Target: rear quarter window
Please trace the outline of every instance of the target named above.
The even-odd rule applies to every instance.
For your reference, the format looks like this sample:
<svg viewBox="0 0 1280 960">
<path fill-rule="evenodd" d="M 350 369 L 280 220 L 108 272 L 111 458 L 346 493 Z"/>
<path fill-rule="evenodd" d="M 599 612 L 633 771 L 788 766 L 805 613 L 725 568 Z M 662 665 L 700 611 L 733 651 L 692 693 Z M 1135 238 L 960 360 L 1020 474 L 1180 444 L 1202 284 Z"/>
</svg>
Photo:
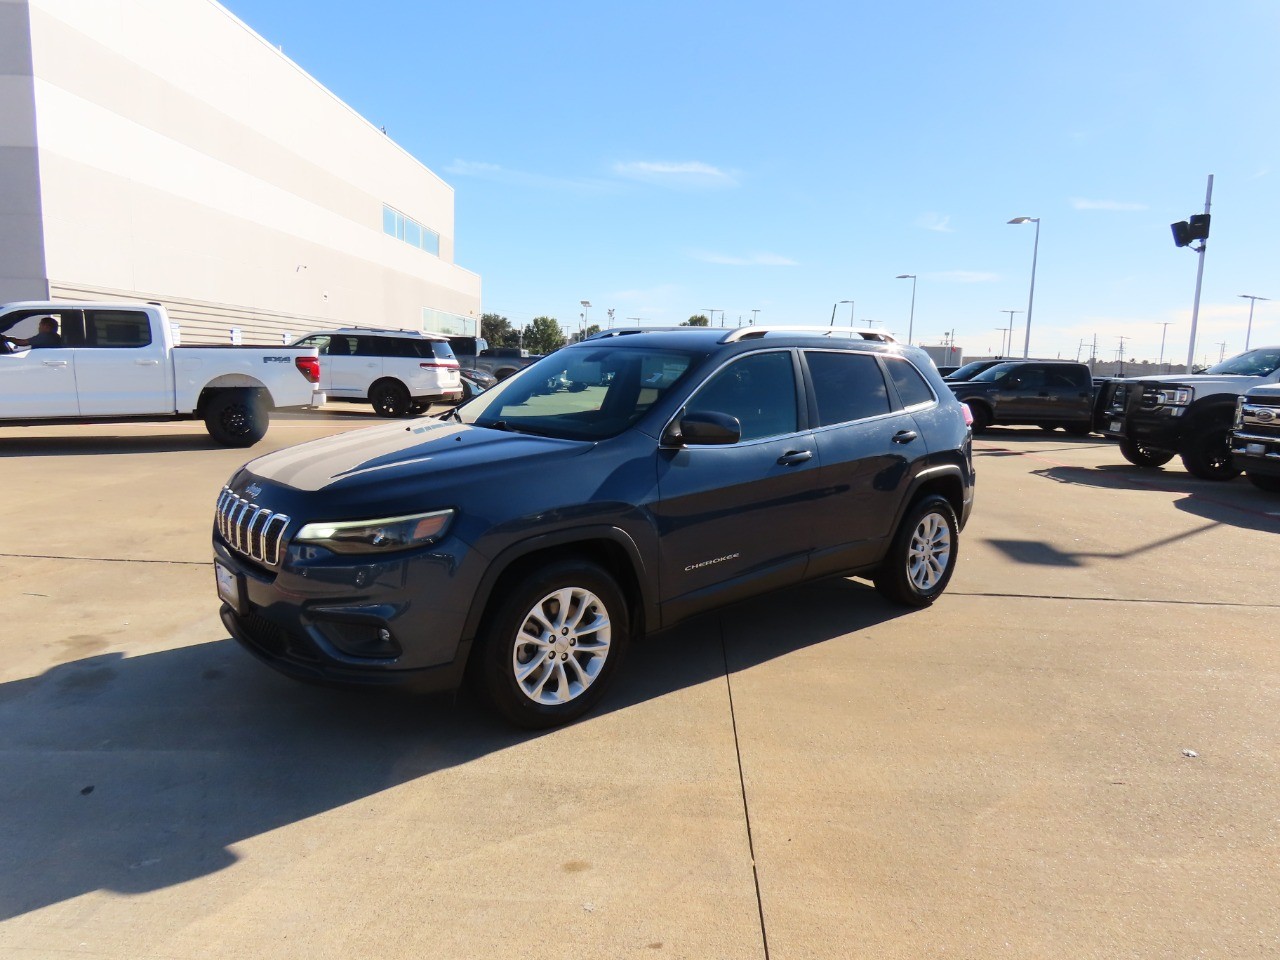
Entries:
<svg viewBox="0 0 1280 960">
<path fill-rule="evenodd" d="M 932 402 L 936 399 L 932 390 L 919 372 L 909 361 L 900 358 L 886 357 L 886 365 L 904 408 Z"/>
</svg>

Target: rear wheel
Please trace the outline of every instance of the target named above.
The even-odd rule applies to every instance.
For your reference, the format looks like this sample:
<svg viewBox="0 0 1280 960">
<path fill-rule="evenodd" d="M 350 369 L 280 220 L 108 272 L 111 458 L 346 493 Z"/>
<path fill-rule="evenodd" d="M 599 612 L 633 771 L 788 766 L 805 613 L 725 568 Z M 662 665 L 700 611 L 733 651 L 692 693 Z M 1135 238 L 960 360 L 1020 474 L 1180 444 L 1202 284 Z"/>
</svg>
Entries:
<svg viewBox="0 0 1280 960">
<path fill-rule="evenodd" d="M 1153 468 L 1162 466 L 1173 458 L 1173 452 L 1150 447 L 1138 441 L 1126 437 L 1121 439 L 1119 443 L 1121 453 L 1131 464 L 1141 467 Z"/>
<path fill-rule="evenodd" d="M 205 406 L 204 420 L 208 433 L 219 444 L 230 447 L 248 447 L 258 442 L 265 434 L 268 424 L 268 414 L 266 406 L 253 390 L 222 390 L 215 394 Z"/>
<path fill-rule="evenodd" d="M 629 639 L 628 615 L 623 594 L 613 578 L 597 565 L 582 560 L 564 560 L 532 571 L 512 588 L 507 589 L 481 632 L 477 678 L 484 696 L 509 721 L 525 728 L 547 728 L 579 718 L 599 701 L 616 671 Z"/>
<path fill-rule="evenodd" d="M 1267 492 L 1280 493 L 1280 476 L 1259 474 L 1248 472 L 1246 476 L 1250 483 L 1259 489 Z"/>
<path fill-rule="evenodd" d="M 1069 435 L 1080 437 L 1087 436 L 1093 432 L 1092 424 L 1085 422 L 1072 422 L 1064 425 L 1064 428 Z"/>
<path fill-rule="evenodd" d="M 923 497 L 910 508 L 895 535 L 883 563 L 873 579 L 876 589 L 888 599 L 907 606 L 924 607 L 932 604 L 945 589 L 953 573 L 958 551 L 958 525 L 952 505 L 942 496 L 934 494 Z"/>
<path fill-rule="evenodd" d="M 979 433 L 984 431 L 992 425 L 993 419 L 992 413 L 990 409 L 982 404 L 974 404 L 970 406 L 972 418 L 972 432 Z"/>
<path fill-rule="evenodd" d="M 369 400 L 378 415 L 387 418 L 400 418 L 409 414 L 412 404 L 412 399 L 407 388 L 398 381 L 380 381 L 371 388 L 369 394 Z"/>
<path fill-rule="evenodd" d="M 1230 430 L 1226 424 L 1210 424 L 1194 431 L 1187 437 L 1181 455 L 1183 465 L 1189 473 L 1201 479 L 1220 481 L 1230 480 L 1242 472 L 1233 465 L 1230 447 Z"/>
</svg>

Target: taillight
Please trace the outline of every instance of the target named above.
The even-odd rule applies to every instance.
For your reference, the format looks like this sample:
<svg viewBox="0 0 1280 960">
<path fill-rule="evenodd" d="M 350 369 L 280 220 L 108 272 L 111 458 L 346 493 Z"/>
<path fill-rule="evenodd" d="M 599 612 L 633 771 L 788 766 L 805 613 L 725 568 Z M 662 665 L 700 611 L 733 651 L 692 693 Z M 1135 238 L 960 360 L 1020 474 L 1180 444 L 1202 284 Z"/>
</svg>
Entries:
<svg viewBox="0 0 1280 960">
<path fill-rule="evenodd" d="M 972 412 L 968 404 L 963 402 L 961 404 L 963 416 L 966 426 L 972 427 L 974 420 Z"/>
<path fill-rule="evenodd" d="M 319 382 L 320 378 L 320 365 L 317 357 L 301 356 L 294 359 L 297 368 L 308 381 L 314 384 Z"/>
<path fill-rule="evenodd" d="M 460 369 L 459 363 L 455 360 L 441 360 L 434 362 L 420 362 L 420 368 L 425 369 Z"/>
</svg>

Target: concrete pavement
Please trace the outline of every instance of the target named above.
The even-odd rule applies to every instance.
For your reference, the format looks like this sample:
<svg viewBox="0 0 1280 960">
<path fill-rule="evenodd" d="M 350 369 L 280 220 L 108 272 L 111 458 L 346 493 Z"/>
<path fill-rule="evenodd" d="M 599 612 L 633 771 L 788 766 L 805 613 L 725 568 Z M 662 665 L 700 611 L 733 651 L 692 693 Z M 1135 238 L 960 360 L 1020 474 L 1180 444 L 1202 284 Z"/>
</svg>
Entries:
<svg viewBox="0 0 1280 960">
<path fill-rule="evenodd" d="M 637 644 L 604 709 L 573 727 L 535 736 L 508 730 L 472 703 L 314 689 L 274 676 L 228 641 L 217 617 L 207 536 L 219 486 L 251 454 L 375 421 L 351 414 L 278 420 L 252 453 L 210 447 L 199 424 L 0 429 L 0 576 L 4 582 L 0 659 L 0 955 L 16 958 L 635 957 L 1264 957 L 1280 952 L 1280 652 L 1276 640 L 1280 501 L 1245 484 L 1198 482 L 1174 465 L 1154 473 L 1129 467 L 1112 444 L 1031 430 L 994 430 L 978 441 L 979 498 L 950 591 L 930 610 L 903 614 L 858 581 L 832 581 L 766 596 Z"/>
</svg>

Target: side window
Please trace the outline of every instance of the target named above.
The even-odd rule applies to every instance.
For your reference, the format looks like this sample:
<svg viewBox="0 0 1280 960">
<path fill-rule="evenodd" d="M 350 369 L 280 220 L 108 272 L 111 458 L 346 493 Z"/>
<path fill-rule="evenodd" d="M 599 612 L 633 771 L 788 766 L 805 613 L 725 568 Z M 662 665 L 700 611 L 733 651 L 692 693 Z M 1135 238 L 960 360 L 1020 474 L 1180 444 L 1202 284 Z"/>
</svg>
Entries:
<svg viewBox="0 0 1280 960">
<path fill-rule="evenodd" d="M 130 311 L 100 310 L 86 310 L 85 315 L 85 346 L 113 348 L 135 348 L 149 345 L 152 341 L 150 321 L 146 313 Z"/>
<path fill-rule="evenodd" d="M 330 338 L 324 335 L 317 335 L 304 338 L 297 343 L 297 346 L 308 347 L 316 347 L 321 355 L 326 354 Z"/>
<path fill-rule="evenodd" d="M 1045 371 L 1043 367 L 1035 366 L 1024 366 L 1013 369 L 1010 373 L 1008 378 L 1020 381 L 1015 389 L 1026 390 L 1034 390 L 1043 389 L 1045 385 Z"/>
<path fill-rule="evenodd" d="M 382 347 L 383 338 L 365 335 L 350 338 L 353 342 L 352 354 L 359 356 L 382 356 L 386 355 Z"/>
<path fill-rule="evenodd" d="M 451 360 L 456 359 L 450 343 L 443 341 L 428 341 L 424 344 L 426 357 L 442 360 Z"/>
<path fill-rule="evenodd" d="M 1072 388 L 1081 387 L 1083 383 L 1077 382 L 1077 376 L 1072 371 L 1057 369 L 1050 369 L 1047 375 L 1047 386 L 1057 388 Z"/>
<path fill-rule="evenodd" d="M 916 368 L 908 360 L 892 357 L 886 357 L 886 365 L 904 407 L 909 407 L 930 402 L 935 399 L 933 392 Z"/>
<path fill-rule="evenodd" d="M 798 425 L 798 409 L 793 361 L 789 350 L 750 355 L 734 361 L 714 375 L 693 397 L 686 408 L 686 413 L 717 412 L 735 416 L 741 424 L 743 441 L 796 432 Z M 665 369 L 654 369 L 650 374 L 655 388 L 667 375 Z"/>
<path fill-rule="evenodd" d="M 820 426 L 842 423 L 890 413 L 891 409 L 887 388 L 879 365 L 873 355 L 851 352 L 806 351 L 806 359 L 812 376 Z"/>
</svg>

